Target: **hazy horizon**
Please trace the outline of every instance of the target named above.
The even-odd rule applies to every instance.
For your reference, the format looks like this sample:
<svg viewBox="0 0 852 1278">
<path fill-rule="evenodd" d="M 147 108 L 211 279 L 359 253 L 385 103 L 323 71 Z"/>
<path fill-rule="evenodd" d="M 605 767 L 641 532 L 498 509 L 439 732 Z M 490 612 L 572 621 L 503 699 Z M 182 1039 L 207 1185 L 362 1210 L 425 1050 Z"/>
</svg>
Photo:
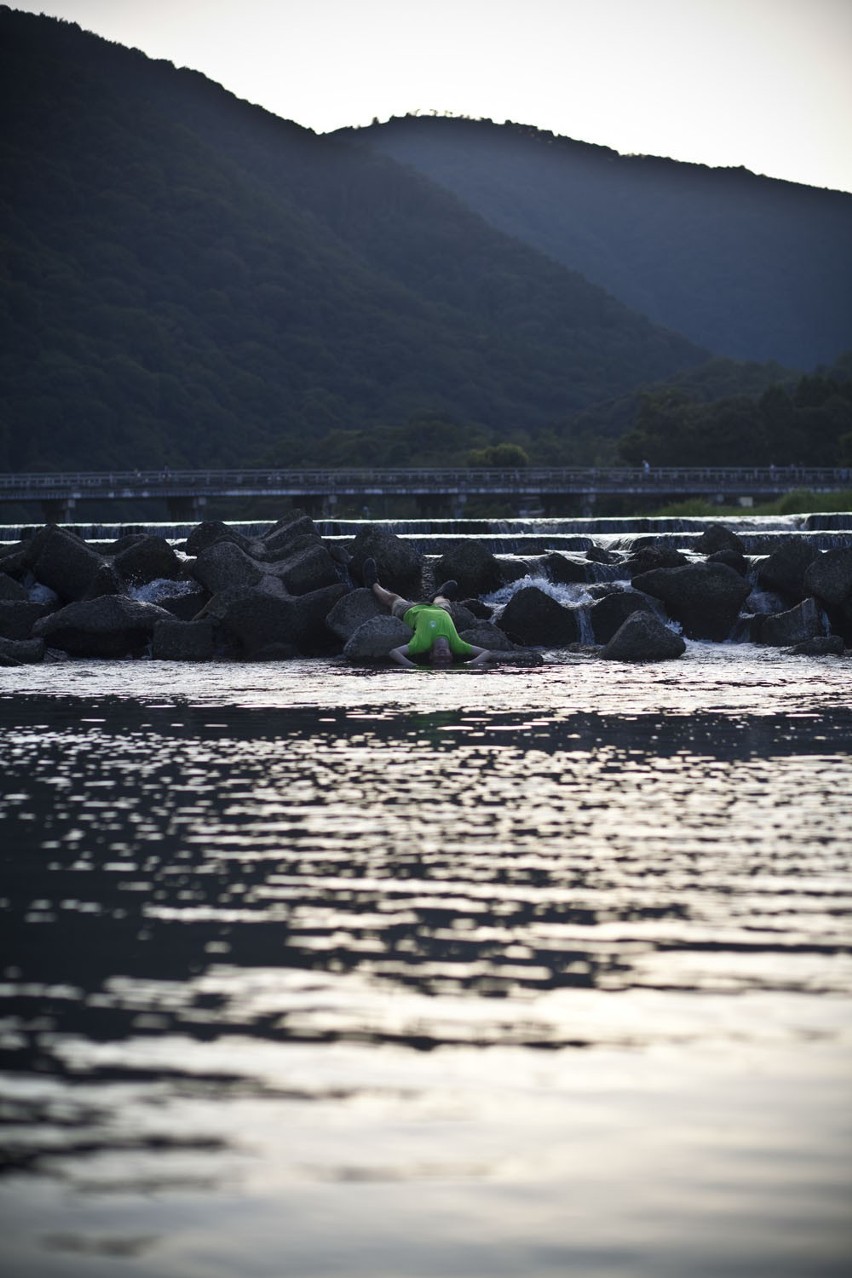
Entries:
<svg viewBox="0 0 852 1278">
<path fill-rule="evenodd" d="M 570 0 L 436 0 L 427 8 L 400 0 L 317 0 L 310 6 L 285 0 L 210 0 L 200 9 L 194 0 L 38 0 L 9 7 L 68 20 L 110 40 L 201 72 L 237 96 L 320 133 L 419 112 L 513 121 L 628 154 L 647 154 L 715 167 L 739 167 L 787 181 L 852 192 L 852 150 L 848 137 L 852 106 L 852 4 L 842 0 L 728 0 L 601 0 L 596 4 Z"/>
</svg>

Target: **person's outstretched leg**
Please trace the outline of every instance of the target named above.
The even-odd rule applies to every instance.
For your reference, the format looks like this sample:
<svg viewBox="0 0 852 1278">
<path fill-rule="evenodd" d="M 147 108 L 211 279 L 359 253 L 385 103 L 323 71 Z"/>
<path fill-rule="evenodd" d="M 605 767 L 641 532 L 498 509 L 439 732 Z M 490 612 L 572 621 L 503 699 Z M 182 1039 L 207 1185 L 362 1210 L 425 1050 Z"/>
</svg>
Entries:
<svg viewBox="0 0 852 1278">
<path fill-rule="evenodd" d="M 375 559 L 369 558 L 364 561 L 362 569 L 362 577 L 365 587 L 371 588 L 376 598 L 391 611 L 394 616 L 402 617 L 412 604 L 402 596 L 395 592 L 387 589 L 380 585 L 377 579 L 377 571 Z"/>
<path fill-rule="evenodd" d="M 395 606 L 399 603 L 403 602 L 403 597 L 398 594 L 383 587 L 377 582 L 372 583 L 372 590 L 377 599 L 393 612 Z"/>
</svg>

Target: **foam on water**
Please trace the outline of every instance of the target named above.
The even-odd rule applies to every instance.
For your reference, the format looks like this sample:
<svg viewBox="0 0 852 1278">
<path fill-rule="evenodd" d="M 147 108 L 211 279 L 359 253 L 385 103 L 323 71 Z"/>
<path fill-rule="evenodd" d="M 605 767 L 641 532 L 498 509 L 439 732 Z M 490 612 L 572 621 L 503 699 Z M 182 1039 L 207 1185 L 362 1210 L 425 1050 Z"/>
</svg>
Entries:
<svg viewBox="0 0 852 1278">
<path fill-rule="evenodd" d="M 199 588 L 195 580 L 156 579 L 142 585 L 131 587 L 128 591 L 129 596 L 137 601 L 156 604 L 165 599 L 176 598 L 197 592 Z"/>
</svg>

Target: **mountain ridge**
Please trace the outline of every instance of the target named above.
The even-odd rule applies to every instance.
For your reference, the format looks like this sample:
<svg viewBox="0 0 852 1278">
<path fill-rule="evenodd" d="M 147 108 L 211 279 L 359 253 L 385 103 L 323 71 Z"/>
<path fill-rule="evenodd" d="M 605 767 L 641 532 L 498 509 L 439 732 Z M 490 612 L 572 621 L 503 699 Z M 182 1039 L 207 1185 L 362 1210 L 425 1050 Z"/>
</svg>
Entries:
<svg viewBox="0 0 852 1278">
<path fill-rule="evenodd" d="M 81 464 L 84 456 L 98 456 L 101 465 L 238 464 L 250 459 L 313 463 L 331 432 L 393 428 L 425 464 L 511 434 L 535 435 L 609 395 L 703 362 L 710 353 L 628 309 L 600 289 L 488 225 L 451 195 L 385 157 L 365 157 L 361 148 L 319 135 L 235 98 L 206 77 L 104 41 L 72 24 L 0 8 L 0 109 L 3 125 L 0 153 L 6 197 L 0 209 L 4 279 L 0 467 L 31 470 Z"/>
<path fill-rule="evenodd" d="M 717 353 L 739 360 L 773 360 L 803 370 L 834 360 L 852 345 L 852 195 L 756 175 L 743 168 L 713 168 L 650 156 L 623 156 L 612 149 L 561 137 L 528 125 L 438 116 L 406 116 L 336 133 L 405 163 L 450 190 L 499 229 L 522 240 L 603 287 L 621 301 Z"/>
</svg>

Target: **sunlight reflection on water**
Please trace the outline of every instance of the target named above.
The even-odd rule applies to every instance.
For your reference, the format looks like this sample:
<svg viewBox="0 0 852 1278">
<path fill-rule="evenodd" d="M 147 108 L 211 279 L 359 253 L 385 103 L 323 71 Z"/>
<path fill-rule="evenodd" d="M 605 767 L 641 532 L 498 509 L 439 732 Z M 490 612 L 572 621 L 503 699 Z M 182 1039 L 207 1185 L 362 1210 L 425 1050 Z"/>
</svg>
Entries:
<svg viewBox="0 0 852 1278">
<path fill-rule="evenodd" d="M 389 667 L 356 670 L 339 660 L 261 664 L 216 663 L 205 665 L 136 661 L 110 662 L 80 660 L 0 671 L 0 695 L 21 695 L 118 697 L 150 704 L 184 702 L 199 706 L 362 708 L 370 717 L 394 712 L 466 708 L 542 711 L 550 714 L 579 711 L 625 715 L 659 712 L 682 716 L 712 710 L 819 714 L 823 709 L 850 705 L 849 661 L 836 658 L 792 657 L 773 648 L 687 641 L 687 655 L 673 663 L 626 665 L 580 655 L 550 654 L 546 665 L 529 669 L 503 667 L 435 672 L 428 668 L 415 672 Z"/>
<path fill-rule="evenodd" d="M 774 1275 L 819 1278 L 844 1272 L 849 1253 L 850 1075 L 852 725 L 847 662 L 696 643 L 678 664 L 633 669 L 576 657 L 535 669 L 435 674 L 354 671 L 334 661 L 258 667 L 79 662 L 0 672 L 3 973 L 0 1042 L 4 1052 L 9 1260 L 16 1275 L 88 1274 L 117 1258 L 134 1275 L 513 1275 Z"/>
</svg>

